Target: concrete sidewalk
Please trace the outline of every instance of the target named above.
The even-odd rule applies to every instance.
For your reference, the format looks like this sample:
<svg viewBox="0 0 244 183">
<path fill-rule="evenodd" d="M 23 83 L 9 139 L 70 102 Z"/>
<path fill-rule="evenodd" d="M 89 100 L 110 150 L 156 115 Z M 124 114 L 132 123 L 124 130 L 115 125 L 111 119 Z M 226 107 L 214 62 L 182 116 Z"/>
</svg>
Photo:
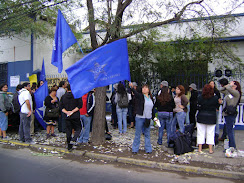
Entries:
<svg viewBox="0 0 244 183">
<path fill-rule="evenodd" d="M 154 151 L 152 155 L 145 155 L 143 151 L 144 139 L 142 135 L 141 142 L 141 146 L 138 155 L 131 155 L 131 147 L 134 136 L 134 129 L 128 129 L 127 134 L 124 136 L 119 135 L 118 130 L 115 130 L 110 127 L 113 138 L 111 141 L 107 141 L 108 146 L 102 146 L 84 145 L 81 150 L 78 148 L 69 153 L 65 147 L 65 140 L 66 142 L 65 133 L 57 134 L 57 137 L 45 141 L 45 131 L 36 134 L 34 138 L 37 144 L 31 144 L 21 143 L 17 140 L 19 135 L 13 134 L 10 140 L 0 140 L 2 143 L 9 144 L 13 144 L 18 146 L 33 147 L 41 151 L 58 152 L 72 154 L 106 161 L 122 163 L 147 167 L 173 171 L 178 171 L 199 174 L 209 175 L 234 179 L 239 179 L 244 180 L 244 157 L 226 158 L 223 151 L 225 143 L 221 142 L 215 147 L 213 155 L 208 153 L 208 149 L 204 149 L 202 153 L 197 152 L 197 149 L 193 152 L 178 156 L 173 154 L 173 149 L 166 147 L 166 137 L 164 136 L 163 142 L 164 142 L 162 146 L 157 145 L 156 141 L 157 137 L 157 128 L 151 129 L 151 143 Z M 244 131 L 240 131 L 236 130 L 235 133 L 236 142 L 238 150 L 242 150 L 244 153 Z"/>
</svg>

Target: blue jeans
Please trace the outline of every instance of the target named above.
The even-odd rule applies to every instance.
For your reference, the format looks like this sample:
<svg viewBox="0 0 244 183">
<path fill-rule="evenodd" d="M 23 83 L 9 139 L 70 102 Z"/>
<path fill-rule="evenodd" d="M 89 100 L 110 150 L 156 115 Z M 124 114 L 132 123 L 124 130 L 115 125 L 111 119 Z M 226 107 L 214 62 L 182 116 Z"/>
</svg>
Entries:
<svg viewBox="0 0 244 183">
<path fill-rule="evenodd" d="M 174 117 L 172 121 L 171 132 L 174 133 L 175 133 L 176 129 L 176 128 L 177 121 L 180 129 L 180 132 L 184 133 L 184 128 L 185 130 L 184 124 L 186 116 L 186 113 L 184 112 L 177 112 Z"/>
<path fill-rule="evenodd" d="M 166 125 L 167 135 L 167 143 L 169 143 L 169 139 L 171 132 L 171 124 L 173 117 L 173 112 L 169 113 L 170 112 L 158 112 L 158 117 L 160 121 L 161 127 L 159 128 L 158 137 L 158 142 L 157 140 L 158 144 L 162 145 L 160 144 L 162 144 L 163 132 Z"/>
<path fill-rule="evenodd" d="M 217 115 L 216 120 L 216 122 L 215 133 L 219 135 L 219 111 L 216 111 L 216 117 Z"/>
<path fill-rule="evenodd" d="M 0 127 L 2 131 L 6 131 L 8 127 L 8 116 L 6 116 L 4 112 L 0 111 Z"/>
<path fill-rule="evenodd" d="M 188 104 L 187 107 L 186 120 L 185 118 L 186 122 L 186 125 L 189 125 L 190 123 L 190 114 L 189 116 L 190 108 L 190 104 Z"/>
<path fill-rule="evenodd" d="M 143 125 L 144 127 L 145 118 L 140 118 L 136 117 L 135 120 L 136 122 L 135 129 L 136 127 L 135 132 L 135 136 L 132 147 L 132 152 L 137 152 L 139 151 L 140 143 L 140 139 L 142 131 Z M 152 152 L 152 148 L 150 140 L 150 125 L 148 128 L 144 128 L 145 130 L 144 129 L 145 143 L 145 149 L 146 153 L 148 153 Z"/>
<path fill-rule="evenodd" d="M 91 116 L 80 115 L 80 118 L 82 125 L 83 128 L 82 128 L 80 136 L 78 140 L 79 143 L 87 143 L 89 139 L 90 127 L 92 125 L 90 125 L 92 118 Z"/>
<path fill-rule="evenodd" d="M 234 133 L 233 124 L 234 126 L 235 122 L 236 115 L 228 115 L 230 116 L 225 116 L 225 121 L 226 125 L 227 135 L 229 139 L 229 147 L 233 147 L 236 148 Z"/>
<path fill-rule="evenodd" d="M 118 121 L 118 125 L 119 133 L 125 133 L 127 130 L 127 118 L 128 108 L 121 108 L 117 107 L 116 109 Z M 123 122 L 123 131 L 122 128 L 122 120 Z"/>
<path fill-rule="evenodd" d="M 19 129 L 20 141 L 31 142 L 32 140 L 30 136 L 30 128 L 31 116 L 27 117 L 27 114 L 23 113 L 20 112 L 20 122 Z"/>
</svg>

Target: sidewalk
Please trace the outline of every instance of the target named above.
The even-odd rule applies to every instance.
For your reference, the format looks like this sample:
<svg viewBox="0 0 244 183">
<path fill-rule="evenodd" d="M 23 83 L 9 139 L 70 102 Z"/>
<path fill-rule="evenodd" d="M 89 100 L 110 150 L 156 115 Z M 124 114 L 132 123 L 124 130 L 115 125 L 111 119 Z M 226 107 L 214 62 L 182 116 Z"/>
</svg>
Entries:
<svg viewBox="0 0 244 183">
<path fill-rule="evenodd" d="M 44 153 L 49 152 L 58 152 L 67 153 L 81 156 L 85 156 L 94 159 L 98 159 L 110 162 L 116 162 L 129 164 L 174 171 L 180 171 L 198 174 L 202 174 L 235 179 L 244 179 L 244 157 L 228 158 L 225 157 L 223 151 L 224 149 L 222 141 L 215 147 L 213 155 L 208 153 L 208 149 L 204 149 L 202 155 L 196 150 L 193 152 L 178 156 L 173 154 L 173 149 L 166 147 L 166 136 L 164 136 L 163 145 L 157 145 L 157 129 L 155 126 L 151 131 L 151 141 L 153 150 L 153 154 L 146 154 L 144 150 L 144 136 L 141 136 L 141 146 L 138 154 L 134 156 L 131 152 L 131 148 L 133 141 L 135 129 L 129 129 L 125 135 L 119 135 L 118 129 L 113 129 L 109 121 L 108 123 L 110 131 L 112 134 L 112 141 L 106 141 L 105 145 L 95 146 L 91 144 L 75 147 L 72 153 L 69 153 L 66 148 L 66 135 L 63 133 L 56 133 L 57 137 L 46 140 L 46 133 L 44 130 L 35 134 L 33 140 L 37 143 L 33 145 L 18 142 L 18 134 L 11 134 L 9 141 L 0 140 L 3 143 L 14 144 L 18 146 L 26 146 L 33 147 Z M 236 129 L 235 133 L 237 148 L 244 151 L 244 131 L 237 131 Z"/>
</svg>

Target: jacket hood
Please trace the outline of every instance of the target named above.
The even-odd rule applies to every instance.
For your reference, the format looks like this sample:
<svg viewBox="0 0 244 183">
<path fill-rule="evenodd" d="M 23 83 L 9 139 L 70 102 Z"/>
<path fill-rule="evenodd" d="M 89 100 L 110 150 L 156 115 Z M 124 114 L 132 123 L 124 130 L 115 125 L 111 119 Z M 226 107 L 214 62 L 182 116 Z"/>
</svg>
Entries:
<svg viewBox="0 0 244 183">
<path fill-rule="evenodd" d="M 66 94 L 68 99 L 70 99 L 74 98 L 73 94 L 71 93 L 73 92 L 67 92 L 67 94 Z"/>
</svg>

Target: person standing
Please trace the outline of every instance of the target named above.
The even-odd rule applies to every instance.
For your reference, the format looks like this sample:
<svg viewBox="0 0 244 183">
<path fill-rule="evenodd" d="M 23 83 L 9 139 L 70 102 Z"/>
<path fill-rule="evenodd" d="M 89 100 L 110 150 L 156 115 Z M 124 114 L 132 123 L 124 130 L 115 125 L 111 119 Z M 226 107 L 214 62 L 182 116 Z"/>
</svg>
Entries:
<svg viewBox="0 0 244 183">
<path fill-rule="evenodd" d="M 0 137 L 4 139 L 8 139 L 7 135 L 6 137 L 6 133 L 8 126 L 8 118 L 9 112 L 11 109 L 11 103 L 7 94 L 8 89 L 8 85 L 6 84 L 2 84 L 0 87 L 1 91 L 0 92 Z"/>
<path fill-rule="evenodd" d="M 116 111 L 118 119 L 118 123 L 119 133 L 121 134 L 125 134 L 127 130 L 127 117 L 129 101 L 131 100 L 131 95 L 127 93 L 123 84 L 121 83 L 119 83 L 118 86 L 118 90 L 115 96 L 115 103 L 117 104 L 116 107 Z M 123 122 L 123 130 L 122 127 L 122 120 Z"/>
<path fill-rule="evenodd" d="M 218 109 L 219 105 L 217 96 L 214 96 L 214 89 L 208 84 L 206 84 L 203 89 L 202 91 L 202 95 L 198 97 L 198 111 L 199 111 L 197 115 L 197 143 L 199 147 L 198 151 L 201 152 L 202 150 L 202 145 L 205 144 L 205 139 L 206 137 L 206 142 L 209 146 L 209 153 L 212 154 L 213 152 L 213 146 L 215 143 L 214 137 L 215 135 L 216 115 L 216 109 Z"/>
<path fill-rule="evenodd" d="M 31 117 L 30 132 L 31 136 L 33 136 L 35 131 L 35 115 L 34 114 L 36 106 L 34 92 L 35 94 L 36 88 L 35 87 L 31 87 L 31 93 L 33 105 L 33 114 L 32 112 Z"/>
<path fill-rule="evenodd" d="M 59 84 L 59 89 L 58 87 L 57 93 L 56 95 L 60 102 L 62 96 L 66 93 L 67 82 L 65 81 L 61 81 Z M 58 121 L 58 128 L 59 132 L 63 132 L 63 133 L 67 132 L 65 130 L 65 115 L 61 110 L 60 112 L 61 114 Z"/>
<path fill-rule="evenodd" d="M 90 92 L 82 96 L 82 101 L 83 105 L 81 109 L 80 110 L 80 117 L 83 129 L 82 127 L 82 130 L 80 136 L 78 140 L 78 143 L 83 143 L 87 144 L 89 139 L 90 130 L 91 124 L 92 119 L 95 105 L 95 97 L 93 92 Z"/>
<path fill-rule="evenodd" d="M 134 105 L 135 107 L 134 95 L 132 91 L 130 90 L 129 94 L 130 93 L 131 95 L 131 99 L 129 103 L 128 111 L 130 122 L 130 127 L 128 128 L 134 128 L 135 124 L 135 114 L 134 110 L 135 112 Z M 138 85 L 137 84 L 136 82 L 132 82 L 133 86 L 133 87 L 136 91 Z"/>
<path fill-rule="evenodd" d="M 79 137 L 81 130 L 80 116 L 79 109 L 83 107 L 82 106 L 83 104 L 81 99 L 75 99 L 71 91 L 70 84 L 68 84 L 67 87 L 67 91 L 62 97 L 60 103 L 60 108 L 65 115 L 66 129 L 66 134 L 67 140 L 68 150 L 71 151 L 74 143 L 76 143 L 78 137 Z M 75 131 L 74 137 L 72 139 L 72 129 L 76 130 Z"/>
<path fill-rule="evenodd" d="M 176 88 L 176 95 L 174 99 L 175 104 L 176 106 L 173 111 L 174 111 L 175 115 L 172 122 L 171 131 L 173 133 L 175 133 L 176 129 L 177 122 L 180 128 L 180 132 L 184 133 L 184 128 L 185 130 L 184 124 L 186 116 L 188 100 L 186 96 L 185 95 L 185 89 L 182 85 L 178 85 Z"/>
<path fill-rule="evenodd" d="M 194 128 L 196 125 L 196 115 L 197 107 L 198 93 L 197 89 L 196 84 L 193 83 L 189 85 L 189 89 L 191 93 L 190 101 L 190 105 L 189 118 L 191 124 L 194 124 Z"/>
<path fill-rule="evenodd" d="M 157 108 L 158 112 L 158 118 L 160 122 L 161 126 L 160 128 L 159 126 L 158 139 L 157 143 L 160 145 L 162 145 L 163 132 L 166 125 L 167 135 L 167 142 L 169 145 L 169 139 L 171 132 L 171 124 L 173 117 L 173 109 L 175 108 L 175 104 L 174 100 L 172 96 L 169 92 L 170 92 L 168 88 L 169 87 L 164 86 L 161 88 L 161 92 L 159 96 L 157 96 L 155 106 Z"/>
<path fill-rule="evenodd" d="M 216 109 L 216 120 L 215 135 L 215 141 L 216 145 L 218 144 L 219 132 L 219 109 L 220 108 Z M 214 81 L 210 81 L 209 84 L 214 90 L 214 95 L 217 96 L 218 100 L 221 98 L 219 90 L 216 88 L 216 85 Z"/>
<path fill-rule="evenodd" d="M 241 87 L 239 82 L 237 81 L 231 81 L 230 83 L 220 88 L 220 92 L 224 94 L 225 96 L 223 106 L 223 115 L 225 119 L 227 135 L 229 139 L 229 147 L 236 149 L 236 145 L 235 140 L 233 127 L 235 123 L 235 121 L 237 114 L 237 106 L 240 102 L 241 96 Z"/>
<path fill-rule="evenodd" d="M 52 87 L 50 93 L 45 99 L 44 104 L 46 107 L 46 109 L 44 119 L 46 123 L 47 127 L 46 126 L 47 135 L 47 139 L 51 137 L 56 137 L 56 135 L 54 133 L 54 128 L 58 121 L 59 115 L 59 100 L 56 95 L 57 90 L 53 86 L 53 89 Z M 52 116 L 49 116 L 49 110 L 52 110 Z"/>
<path fill-rule="evenodd" d="M 140 139 L 142 131 L 143 127 L 144 129 L 145 143 L 145 150 L 148 154 L 152 153 L 152 148 L 150 138 L 150 121 L 153 117 L 153 107 L 154 105 L 152 96 L 148 85 L 143 85 L 142 88 L 142 93 L 135 90 L 132 83 L 129 84 L 135 96 L 136 104 L 136 115 L 135 120 L 136 124 L 135 129 L 135 136 L 132 147 L 132 152 L 133 154 L 137 154 L 139 150 L 140 144 Z"/>
<path fill-rule="evenodd" d="M 19 129 L 20 141 L 30 143 L 32 142 L 32 140 L 30 136 L 30 131 L 31 115 L 33 112 L 33 108 L 32 103 L 33 105 L 32 98 L 30 92 L 31 88 L 30 87 L 30 83 L 26 82 L 22 84 L 23 88 L 18 92 L 20 93 L 18 99 L 19 99 L 19 103 L 21 107 L 20 112 L 20 122 Z"/>
</svg>

